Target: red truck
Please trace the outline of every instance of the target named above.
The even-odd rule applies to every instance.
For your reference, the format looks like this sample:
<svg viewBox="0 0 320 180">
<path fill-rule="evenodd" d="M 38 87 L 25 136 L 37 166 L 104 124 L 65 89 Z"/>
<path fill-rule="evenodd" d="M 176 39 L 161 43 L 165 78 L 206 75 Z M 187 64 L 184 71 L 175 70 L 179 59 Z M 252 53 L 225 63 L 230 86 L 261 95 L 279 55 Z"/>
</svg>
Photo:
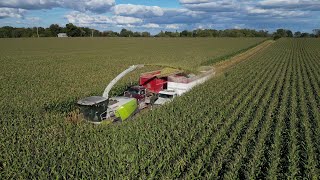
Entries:
<svg viewBox="0 0 320 180">
<path fill-rule="evenodd" d="M 141 74 L 139 80 L 139 85 L 130 87 L 124 94 L 124 96 L 128 97 L 132 97 L 137 99 L 140 105 L 140 109 L 142 109 L 146 107 L 150 104 L 152 105 L 157 99 L 158 97 L 158 93 L 163 90 L 167 88 L 168 76 L 171 75 L 180 73 L 182 71 L 170 68 L 164 68 L 164 69 L 156 71 L 149 72 Z"/>
</svg>

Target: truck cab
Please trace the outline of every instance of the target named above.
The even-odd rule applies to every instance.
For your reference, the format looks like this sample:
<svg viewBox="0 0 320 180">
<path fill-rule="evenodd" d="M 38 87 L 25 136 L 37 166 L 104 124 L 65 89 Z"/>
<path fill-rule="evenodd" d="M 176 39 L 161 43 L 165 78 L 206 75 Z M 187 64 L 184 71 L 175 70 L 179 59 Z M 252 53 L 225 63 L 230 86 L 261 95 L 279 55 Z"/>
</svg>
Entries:
<svg viewBox="0 0 320 180">
<path fill-rule="evenodd" d="M 157 105 L 162 105 L 166 103 L 171 102 L 174 98 L 178 96 L 178 95 L 175 90 L 162 90 L 164 91 L 160 91 L 159 94 L 158 98 L 155 102 L 154 104 Z"/>
<path fill-rule="evenodd" d="M 158 98 L 158 94 L 151 92 L 146 88 L 143 86 L 131 86 L 126 92 L 125 90 L 124 96 L 127 97 L 131 97 L 137 99 L 139 105 L 139 109 L 143 109 L 153 105 L 154 103 Z"/>
<path fill-rule="evenodd" d="M 139 101 L 141 101 L 145 99 L 147 95 L 147 91 L 145 87 L 141 86 L 134 86 L 130 87 L 127 91 L 124 92 L 124 96 L 127 97 L 131 97 L 135 98 Z"/>
</svg>

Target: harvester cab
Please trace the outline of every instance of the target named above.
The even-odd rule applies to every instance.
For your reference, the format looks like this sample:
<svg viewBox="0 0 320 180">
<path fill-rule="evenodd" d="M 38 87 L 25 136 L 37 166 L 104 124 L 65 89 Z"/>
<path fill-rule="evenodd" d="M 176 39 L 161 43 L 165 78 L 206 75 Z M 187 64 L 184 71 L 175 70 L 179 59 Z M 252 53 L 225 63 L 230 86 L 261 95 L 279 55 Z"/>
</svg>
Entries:
<svg viewBox="0 0 320 180">
<path fill-rule="evenodd" d="M 106 113 L 108 109 L 109 99 L 107 99 L 101 96 L 92 96 L 79 100 L 77 103 L 80 108 L 80 110 L 86 120 L 93 122 L 101 122 L 102 120 L 108 118 L 106 117 L 107 113 Z"/>
<path fill-rule="evenodd" d="M 77 103 L 80 109 L 80 111 L 83 115 L 84 119 L 95 124 L 99 124 L 106 120 L 111 120 L 111 122 L 118 120 L 124 121 L 136 113 L 138 109 L 138 103 L 135 98 L 123 97 L 115 97 L 109 98 L 109 93 L 114 85 L 122 78 L 127 74 L 138 68 L 144 67 L 144 65 L 133 65 L 121 73 L 109 83 L 107 87 L 106 87 L 102 96 L 95 96 L 87 97 L 78 101 Z"/>
</svg>

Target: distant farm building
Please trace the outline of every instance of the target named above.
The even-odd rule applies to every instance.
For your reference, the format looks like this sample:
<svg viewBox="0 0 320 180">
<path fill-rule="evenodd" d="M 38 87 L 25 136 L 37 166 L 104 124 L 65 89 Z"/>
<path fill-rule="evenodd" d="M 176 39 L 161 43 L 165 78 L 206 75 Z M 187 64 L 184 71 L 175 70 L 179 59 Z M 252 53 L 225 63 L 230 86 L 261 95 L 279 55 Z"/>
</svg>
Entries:
<svg viewBox="0 0 320 180">
<path fill-rule="evenodd" d="M 68 37 L 66 33 L 59 33 L 58 36 L 59 38 L 64 37 Z"/>
</svg>

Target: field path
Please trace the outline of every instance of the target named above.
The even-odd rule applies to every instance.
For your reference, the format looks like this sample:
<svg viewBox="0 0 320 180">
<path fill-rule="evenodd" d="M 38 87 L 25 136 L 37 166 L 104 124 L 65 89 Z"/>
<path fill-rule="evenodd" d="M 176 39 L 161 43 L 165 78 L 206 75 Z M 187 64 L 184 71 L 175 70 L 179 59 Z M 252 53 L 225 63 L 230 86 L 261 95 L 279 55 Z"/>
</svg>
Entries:
<svg viewBox="0 0 320 180">
<path fill-rule="evenodd" d="M 276 41 L 271 40 L 267 40 L 269 41 L 266 41 L 249 50 L 235 56 L 234 56 L 227 60 L 220 62 L 217 63 L 213 65 L 215 69 L 216 73 L 216 76 L 221 74 L 238 64 L 248 59 L 266 49 Z"/>
</svg>

